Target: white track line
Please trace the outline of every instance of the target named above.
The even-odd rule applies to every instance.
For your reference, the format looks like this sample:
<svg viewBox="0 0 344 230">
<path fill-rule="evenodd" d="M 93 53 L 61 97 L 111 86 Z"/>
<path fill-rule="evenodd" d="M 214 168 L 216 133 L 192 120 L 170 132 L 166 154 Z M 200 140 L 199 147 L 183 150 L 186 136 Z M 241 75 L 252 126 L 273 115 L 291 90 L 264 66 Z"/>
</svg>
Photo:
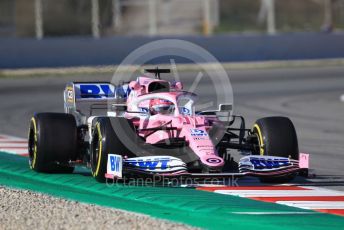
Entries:
<svg viewBox="0 0 344 230">
<path fill-rule="evenodd" d="M 306 209 L 344 209 L 344 202 L 340 201 L 278 201 L 275 203 L 291 206 Z"/>
<path fill-rule="evenodd" d="M 228 195 L 238 196 L 258 200 L 280 204 L 303 209 L 312 210 L 340 215 L 344 216 L 344 203 L 343 199 L 344 195 L 344 192 L 338 191 L 312 186 L 299 186 L 289 185 L 285 189 L 279 185 L 277 189 L 273 186 L 268 186 L 262 188 L 262 186 L 257 186 L 259 187 L 252 186 L 252 189 L 246 187 L 242 190 L 235 187 L 228 187 L 225 189 L 218 188 L 220 189 L 216 190 L 216 187 L 213 192 Z M 264 212 L 251 212 L 243 212 L 241 213 L 236 213 L 236 214 L 259 215 L 264 215 Z M 291 187 L 300 188 L 300 190 L 296 190 Z M 270 215 L 270 213 L 266 213 L 266 215 Z M 286 214 L 282 212 L 281 215 Z M 296 211 L 295 214 L 299 214 Z M 300 215 L 303 213 L 301 211 Z"/>
<path fill-rule="evenodd" d="M 306 214 L 304 215 L 311 215 L 318 214 L 320 213 L 312 212 L 232 212 L 230 213 L 236 214 L 253 215 L 289 215 L 293 214 L 298 215 L 302 214 L 302 215 Z"/>
<path fill-rule="evenodd" d="M 0 139 L 0 143 L 27 143 L 27 140 L 25 139 Z"/>
<path fill-rule="evenodd" d="M 220 193 L 221 194 L 238 196 L 243 197 L 294 197 L 305 196 L 309 197 L 314 196 L 339 196 L 344 194 L 339 192 L 333 191 L 329 191 L 307 190 L 255 190 L 215 190 L 216 193 Z"/>
<path fill-rule="evenodd" d="M 28 146 L 27 142 L 25 143 L 20 143 L 4 142 L 0 142 L 0 149 L 5 148 L 10 148 L 14 147 L 21 148 L 25 148 L 23 147 L 27 148 Z"/>
<path fill-rule="evenodd" d="M 340 191 L 329 189 L 325 187 L 308 186 L 307 186 L 296 186 L 299 187 L 306 189 L 319 191 L 326 192 L 331 192 L 336 191 L 341 193 L 342 195 L 343 196 L 344 196 L 344 192 L 342 191 Z"/>
</svg>

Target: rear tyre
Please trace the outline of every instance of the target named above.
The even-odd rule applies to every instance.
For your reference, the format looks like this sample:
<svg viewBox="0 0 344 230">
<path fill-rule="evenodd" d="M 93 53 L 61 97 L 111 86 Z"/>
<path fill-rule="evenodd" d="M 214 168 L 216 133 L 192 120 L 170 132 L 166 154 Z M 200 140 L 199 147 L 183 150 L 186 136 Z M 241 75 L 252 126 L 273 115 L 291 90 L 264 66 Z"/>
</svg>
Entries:
<svg viewBox="0 0 344 230">
<path fill-rule="evenodd" d="M 71 114 L 57 113 L 41 113 L 35 115 L 30 121 L 28 145 L 29 155 L 29 162 L 30 168 L 37 172 L 54 173 L 73 173 L 74 167 L 69 167 L 68 162 L 75 159 L 77 151 L 77 130 L 75 118 Z"/>
<path fill-rule="evenodd" d="M 269 156 L 277 156 L 289 158 L 297 160 L 299 159 L 299 153 L 297 137 L 294 125 L 289 118 L 285 117 L 268 117 L 257 120 L 253 127 L 253 133 L 257 136 L 259 148 L 256 153 L 257 154 Z M 266 178 L 261 178 L 261 182 L 274 183 L 282 183 L 290 181 L 295 178 L 295 174 L 292 174 L 280 177 Z"/>
<path fill-rule="evenodd" d="M 92 175 L 97 181 L 102 182 L 106 181 L 105 175 L 107 171 L 107 159 L 109 153 L 130 157 L 136 156 L 132 152 L 131 148 L 133 143 L 135 143 L 138 137 L 134 131 L 134 127 L 131 121 L 121 117 L 104 117 L 100 118 L 96 121 L 91 144 L 91 167 Z"/>
</svg>

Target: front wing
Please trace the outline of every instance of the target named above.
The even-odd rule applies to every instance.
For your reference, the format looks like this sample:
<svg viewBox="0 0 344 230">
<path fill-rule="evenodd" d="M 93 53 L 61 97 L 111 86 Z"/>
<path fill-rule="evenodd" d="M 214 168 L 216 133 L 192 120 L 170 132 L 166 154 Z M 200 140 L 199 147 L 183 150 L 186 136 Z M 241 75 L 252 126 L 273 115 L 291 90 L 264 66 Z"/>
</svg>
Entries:
<svg viewBox="0 0 344 230">
<path fill-rule="evenodd" d="M 239 163 L 239 172 L 207 173 L 189 173 L 187 170 L 186 164 L 179 159 L 174 157 L 168 156 L 141 157 L 126 159 L 122 159 L 122 156 L 113 154 L 108 154 L 107 172 L 104 176 L 108 179 L 138 178 L 147 177 L 179 178 L 182 179 L 189 178 L 210 179 L 214 178 L 221 179 L 231 179 L 249 176 L 262 178 L 275 177 L 281 177 L 293 174 L 306 175 L 308 174 L 309 156 L 308 154 L 300 153 L 300 159 L 299 161 L 286 158 L 267 156 L 250 156 L 242 158 Z"/>
</svg>

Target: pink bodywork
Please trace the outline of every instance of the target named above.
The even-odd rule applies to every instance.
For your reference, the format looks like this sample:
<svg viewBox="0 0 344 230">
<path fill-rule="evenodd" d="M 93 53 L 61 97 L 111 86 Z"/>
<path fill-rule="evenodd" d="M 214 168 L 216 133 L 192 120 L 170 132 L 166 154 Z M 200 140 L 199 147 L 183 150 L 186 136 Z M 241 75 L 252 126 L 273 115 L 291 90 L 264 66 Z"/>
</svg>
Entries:
<svg viewBox="0 0 344 230">
<path fill-rule="evenodd" d="M 309 167 L 309 154 L 305 153 L 299 153 L 299 167 L 302 168 L 308 169 Z"/>
<path fill-rule="evenodd" d="M 127 100 L 128 111 L 137 112 L 142 112 L 142 108 L 147 111 L 149 107 L 149 102 L 151 99 L 158 98 L 171 101 L 175 106 L 174 114 L 164 115 L 159 114 L 155 115 L 150 115 L 148 111 L 146 114 L 126 113 L 125 117 L 132 120 L 137 128 L 140 129 L 158 128 L 167 123 L 169 124 L 165 127 L 173 127 L 177 130 L 160 130 L 146 137 L 146 143 L 153 144 L 173 138 L 185 138 L 188 145 L 199 158 L 203 164 L 213 168 L 221 168 L 224 164 L 224 160 L 220 157 L 218 155 L 214 145 L 208 134 L 210 127 L 211 129 L 210 122 L 218 119 L 215 117 L 209 118 L 202 115 L 195 115 L 193 109 L 193 103 L 197 97 L 195 94 L 183 91 L 182 90 L 182 84 L 178 82 L 172 86 L 169 82 L 170 92 L 147 93 L 149 85 L 153 82 L 167 82 L 164 81 L 143 76 L 138 78 L 138 80 L 130 82 L 129 86 L 131 90 Z M 190 114 L 184 114 L 178 106 L 178 103 L 181 99 L 186 100 L 190 100 L 189 108 Z M 145 137 L 145 135 L 152 131 L 140 131 L 138 135 Z"/>
</svg>

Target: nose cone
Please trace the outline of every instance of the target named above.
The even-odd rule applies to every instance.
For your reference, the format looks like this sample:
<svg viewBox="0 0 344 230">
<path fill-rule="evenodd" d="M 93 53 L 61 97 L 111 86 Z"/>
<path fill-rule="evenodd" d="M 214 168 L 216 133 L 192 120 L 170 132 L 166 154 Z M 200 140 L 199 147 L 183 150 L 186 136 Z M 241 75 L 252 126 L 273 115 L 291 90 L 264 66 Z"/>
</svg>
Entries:
<svg viewBox="0 0 344 230">
<path fill-rule="evenodd" d="M 201 157 L 201 162 L 206 165 L 210 167 L 222 167 L 224 164 L 224 160 L 220 157 L 213 155 L 209 156 L 207 156 Z"/>
</svg>

